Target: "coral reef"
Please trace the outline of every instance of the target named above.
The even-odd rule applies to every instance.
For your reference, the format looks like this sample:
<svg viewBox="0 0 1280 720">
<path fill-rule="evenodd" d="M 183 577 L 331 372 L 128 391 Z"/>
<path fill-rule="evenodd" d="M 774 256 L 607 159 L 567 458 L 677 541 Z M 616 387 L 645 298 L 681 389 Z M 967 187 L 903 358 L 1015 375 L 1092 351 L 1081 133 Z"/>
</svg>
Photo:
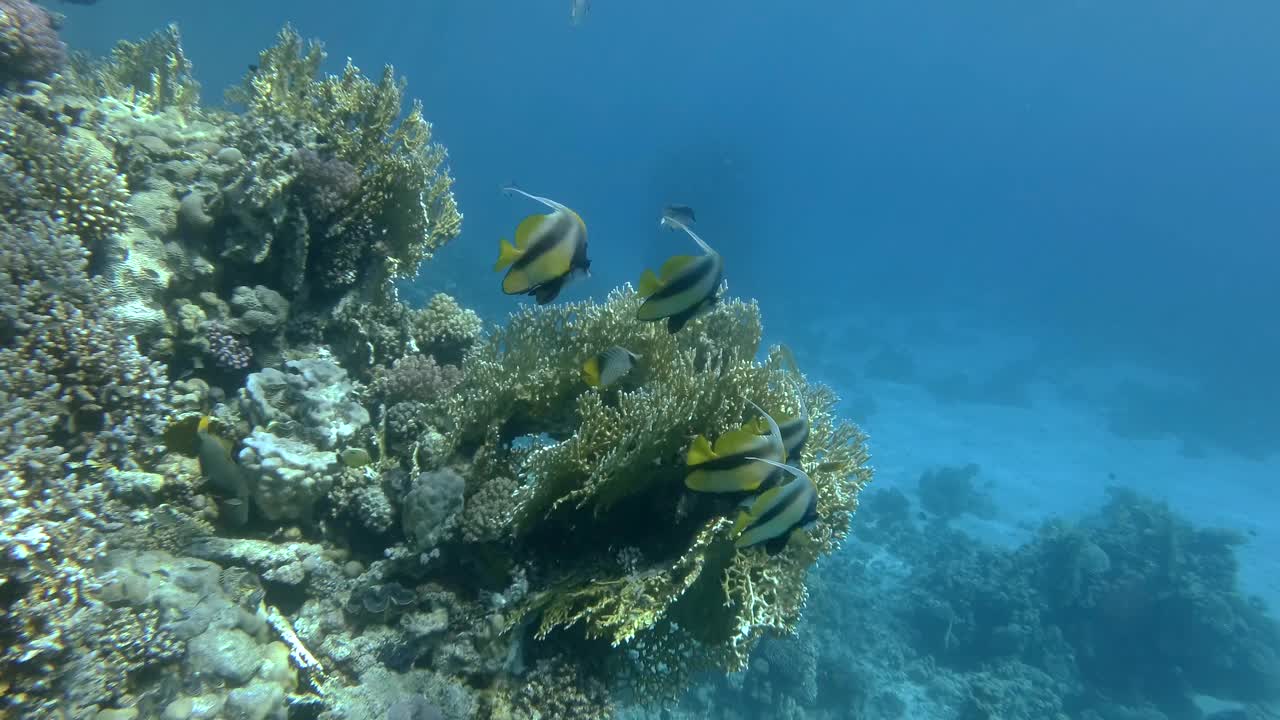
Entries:
<svg viewBox="0 0 1280 720">
<path fill-rule="evenodd" d="M 1028 544 L 1012 549 L 989 547 L 939 521 L 917 526 L 904 495 L 891 489 L 866 492 L 854 540 L 835 562 L 826 564 L 798 637 L 766 641 L 745 672 L 700 685 L 669 718 L 866 718 L 943 717 L 971 720 L 999 718 L 1143 718 L 1151 720 L 1196 720 L 1210 716 L 1196 703 L 1211 695 L 1230 717 L 1269 717 L 1280 697 L 1280 624 L 1238 590 L 1234 549 L 1241 538 L 1220 530 L 1194 527 L 1165 507 L 1125 489 L 1114 489 L 1103 508 L 1077 522 L 1051 521 Z M 885 597 L 904 597 L 905 604 L 884 602 Z"/>
<path fill-rule="evenodd" d="M 698 670 L 743 669 L 760 640 L 796 631 L 811 567 L 843 542 L 869 470 L 862 432 L 834 415 L 835 395 L 806 381 L 775 348 L 760 360 L 761 318 L 755 304 L 728 299 L 675 335 L 634 319 L 641 299 L 628 287 L 599 302 L 526 309 L 489 333 L 477 314 L 441 293 L 410 309 L 393 288 L 461 230 L 443 150 L 391 67 L 371 81 L 349 62 L 336 77 L 320 74 L 323 51 L 286 28 L 229 97 L 236 111 L 206 109 L 176 26 L 65 68 L 47 15 L 22 0 L 0 0 L 0 57 L 16 76 L 0 97 L 0 579 L 0 715 L 21 717 L 130 718 L 607 718 L 621 701 L 665 701 L 680 694 Z M 684 484 L 689 443 L 753 421 L 755 403 L 785 418 L 806 410 L 810 436 L 800 459 L 816 486 L 819 521 L 776 553 L 734 547 L 734 501 L 691 492 Z M 598 392 L 580 381 L 583 360 L 621 342 L 644 359 L 626 384 Z M 809 701 L 815 656 L 770 644 L 761 663 L 794 666 Z"/>
<path fill-rule="evenodd" d="M 444 168 L 445 150 L 431 141 L 431 129 L 416 102 L 401 119 L 403 84 L 388 66 L 377 83 L 368 79 L 350 62 L 340 76 L 320 77 L 319 68 L 325 53 L 317 43 L 306 44 L 291 28 L 283 30 L 276 46 L 264 51 L 243 85 L 227 95 L 247 108 L 236 145 L 245 156 L 255 158 L 221 195 L 232 221 L 224 241 L 223 257 L 235 261 L 276 266 L 292 292 L 300 290 L 305 278 L 319 278 L 319 289 L 342 289 L 362 279 L 376 287 L 388 278 L 413 276 L 421 262 L 459 233 L 461 219 L 451 192 L 452 180 Z"/>
<path fill-rule="evenodd" d="M 29 0 L 0 0 L 0 84 L 46 79 L 63 67 L 67 59 L 66 46 L 58 37 L 54 19 L 48 11 Z"/>
<path fill-rule="evenodd" d="M 975 479 L 979 476 L 980 467 L 974 463 L 963 466 L 947 466 L 930 469 L 922 474 L 918 481 L 918 491 L 923 509 L 944 520 L 952 520 L 967 513 L 980 518 L 992 518 L 995 514 L 994 502 L 986 491 L 975 484 Z"/>
</svg>

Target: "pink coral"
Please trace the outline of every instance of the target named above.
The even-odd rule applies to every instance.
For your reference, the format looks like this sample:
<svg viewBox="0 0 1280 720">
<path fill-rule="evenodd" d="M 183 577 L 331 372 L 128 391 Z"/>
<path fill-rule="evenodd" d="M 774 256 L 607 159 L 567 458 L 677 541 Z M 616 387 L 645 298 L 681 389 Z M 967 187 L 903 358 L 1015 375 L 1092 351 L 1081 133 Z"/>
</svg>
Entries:
<svg viewBox="0 0 1280 720">
<path fill-rule="evenodd" d="M 0 82 L 43 80 L 61 69 L 65 64 L 67 57 L 65 44 L 59 39 L 54 20 L 48 11 L 28 0 L 0 0 Z"/>
</svg>

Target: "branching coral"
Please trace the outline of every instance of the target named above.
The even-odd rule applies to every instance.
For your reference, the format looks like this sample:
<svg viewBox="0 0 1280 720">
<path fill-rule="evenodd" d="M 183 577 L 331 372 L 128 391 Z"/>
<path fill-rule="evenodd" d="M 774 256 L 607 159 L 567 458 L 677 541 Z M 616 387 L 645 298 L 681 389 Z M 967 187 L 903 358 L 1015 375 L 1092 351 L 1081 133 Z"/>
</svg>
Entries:
<svg viewBox="0 0 1280 720">
<path fill-rule="evenodd" d="M 91 596 L 95 586 L 89 567 L 104 550 L 103 533 L 119 521 L 100 470 L 110 464 L 130 468 L 150 443 L 153 425 L 166 414 L 164 372 L 141 356 L 134 342 L 101 310 L 102 300 L 86 274 L 87 254 L 82 245 L 59 224 L 27 215 L 16 225 L 0 220 L 0 482 L 0 587 L 4 588 L 0 627 L 8 648 L 0 657 L 0 670 L 10 685 L 9 704 L 25 716 L 47 716 L 61 693 L 70 707 L 102 701 L 121 691 L 123 685 L 97 687 L 102 671 L 136 664 L 141 658 L 126 648 L 111 649 L 105 628 L 115 627 L 122 642 L 130 619 L 112 614 Z M 109 659 L 122 652 L 122 663 Z"/>
<path fill-rule="evenodd" d="M 123 180 L 115 170 L 110 152 L 89 134 L 65 127 L 51 128 L 6 103 L 0 106 L 0 158 L 8 158 L 7 166 L 18 175 L 4 181 L 20 184 L 24 191 L 12 193 L 15 203 L 6 203 L 2 211 L 12 219 L 21 212 L 41 212 L 65 223 L 66 230 L 76 235 L 91 248 L 111 234 L 120 232 L 125 226 L 128 196 Z"/>
<path fill-rule="evenodd" d="M 835 396 L 823 387 L 808 387 L 788 370 L 780 352 L 761 363 L 754 360 L 761 333 L 758 310 L 752 304 L 726 302 L 678 334 L 633 320 L 640 298 L 628 289 L 614 292 L 605 304 L 584 303 L 524 310 L 467 356 L 465 379 L 453 401 L 457 443 L 464 452 L 488 453 L 523 436 L 549 436 L 552 442 L 516 443 L 505 456 L 509 467 L 496 475 L 524 478 L 514 497 L 512 530 L 529 553 L 553 552 L 555 572 L 545 573 L 523 611 L 537 617 L 536 636 L 547 640 L 566 629 L 634 651 L 626 671 L 633 686 L 644 696 L 677 692 L 688 672 L 699 667 L 741 667 L 754 643 L 766 632 L 791 632 L 805 599 L 804 575 L 817 557 L 835 548 L 847 533 L 857 493 L 870 477 L 862 435 L 855 427 L 834 419 Z M 820 524 L 804 539 L 795 539 L 782 554 L 771 558 L 759 549 L 734 550 L 727 505 L 685 493 L 683 452 L 696 434 L 719 434 L 749 417 L 749 399 L 781 415 L 799 410 L 802 398 L 810 412 L 811 436 L 801 459 L 818 488 Z M 587 390 L 578 373 L 585 358 L 617 343 L 642 356 L 638 388 L 600 393 Z M 626 563 L 608 548 L 635 547 Z"/>
<path fill-rule="evenodd" d="M 440 427 L 445 418 L 443 411 L 449 395 L 462 378 L 458 368 L 449 365 L 439 366 L 432 356 L 410 355 L 397 360 L 391 367 L 375 369 L 369 391 L 387 413 L 387 431 L 392 441 L 411 441 L 430 426 Z"/>
<path fill-rule="evenodd" d="M 103 299 L 86 275 L 87 253 L 75 238 L 63 233 L 63 225 L 32 220 L 25 225 L 0 224 L 0 349 L 0 376 L 6 399 L 30 409 L 39 429 L 28 427 L 28 438 L 52 438 L 81 458 L 94 457 L 103 460 L 122 460 L 142 434 L 155 430 L 165 411 L 166 380 L 162 368 L 142 357 L 132 337 L 120 331 L 116 322 L 102 311 Z"/>
<path fill-rule="evenodd" d="M 446 150 L 432 142 L 430 126 L 416 101 L 402 120 L 403 84 L 388 65 L 377 83 L 366 78 L 350 61 L 340 75 L 320 78 L 319 68 L 325 54 L 319 44 L 305 44 L 292 28 L 283 29 L 277 45 L 265 51 L 241 87 L 229 92 L 228 98 L 248 108 L 242 149 L 268 148 L 276 137 L 296 145 L 313 144 L 299 151 L 302 163 L 283 157 L 263 157 L 247 172 L 238 201 L 260 215 L 274 215 L 273 223 L 304 223 L 311 228 L 285 233 L 301 246 L 283 250 L 292 254 L 292 264 L 316 265 L 319 276 L 332 286 L 349 285 L 364 272 L 372 269 L 374 279 L 414 276 L 420 263 L 459 233 L 461 220 L 451 190 L 453 182 L 445 167 Z M 308 200 L 300 215 L 291 215 L 285 200 L 291 187 Z M 349 167 L 359 191 L 342 190 L 353 183 L 333 170 Z M 322 193 L 305 188 L 307 182 L 328 183 Z M 266 251 L 258 251 L 256 262 L 266 257 Z M 316 204 L 317 197 L 334 201 Z"/>
<path fill-rule="evenodd" d="M 100 95 L 111 96 L 146 112 L 156 113 L 171 107 L 184 114 L 190 114 L 198 108 L 200 84 L 194 79 L 191 62 L 186 58 L 177 26 L 172 24 L 139 42 L 121 41 L 113 49 L 110 58 L 90 68 L 80 80 L 87 80 Z"/>
</svg>

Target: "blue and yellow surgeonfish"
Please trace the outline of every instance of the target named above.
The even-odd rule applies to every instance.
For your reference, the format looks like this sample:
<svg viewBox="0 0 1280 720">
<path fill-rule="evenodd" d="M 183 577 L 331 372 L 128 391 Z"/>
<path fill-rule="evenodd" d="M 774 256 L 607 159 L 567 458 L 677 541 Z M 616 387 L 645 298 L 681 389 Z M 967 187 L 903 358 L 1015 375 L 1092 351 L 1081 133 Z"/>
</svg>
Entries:
<svg viewBox="0 0 1280 720">
<path fill-rule="evenodd" d="M 637 319 L 643 321 L 667 320 L 668 331 L 674 334 L 694 318 L 712 308 L 718 300 L 718 293 L 724 270 L 723 258 L 695 233 L 677 219 L 664 215 L 663 223 L 682 229 L 702 247 L 704 254 L 700 256 L 681 255 L 667 259 L 657 275 L 651 270 L 645 270 L 639 282 L 639 294 L 646 299 L 637 312 Z"/>
<path fill-rule="evenodd" d="M 794 477 L 791 481 L 762 493 L 754 499 L 738 518 L 731 533 L 735 535 L 735 548 L 745 548 L 763 544 L 767 552 L 775 554 L 783 549 L 795 531 L 812 527 L 818 521 L 816 487 L 807 474 L 799 468 L 766 458 L 752 457 L 751 459 L 785 471 Z"/>
<path fill-rule="evenodd" d="M 494 267 L 495 271 L 508 270 L 502 284 L 503 292 L 510 295 L 525 294 L 532 295 L 540 306 L 554 300 L 568 281 L 576 275 L 588 273 L 590 262 L 587 255 L 587 231 L 583 219 L 571 209 L 555 201 L 528 193 L 514 186 L 508 186 L 505 191 L 518 193 L 552 208 L 552 213 L 530 215 L 518 225 L 514 245 L 505 239 L 500 241 L 500 255 Z"/>
<path fill-rule="evenodd" d="M 722 493 L 754 492 L 767 483 L 775 472 L 774 468 L 752 456 L 782 460 L 785 456 L 785 448 L 779 428 L 770 416 L 754 403 L 748 401 L 767 421 L 771 429 L 770 435 L 762 435 L 754 431 L 756 424 L 754 420 L 737 429 L 724 432 L 712 446 L 705 436 L 698 436 L 687 452 L 688 474 L 685 481 L 687 488 L 701 492 Z"/>
</svg>

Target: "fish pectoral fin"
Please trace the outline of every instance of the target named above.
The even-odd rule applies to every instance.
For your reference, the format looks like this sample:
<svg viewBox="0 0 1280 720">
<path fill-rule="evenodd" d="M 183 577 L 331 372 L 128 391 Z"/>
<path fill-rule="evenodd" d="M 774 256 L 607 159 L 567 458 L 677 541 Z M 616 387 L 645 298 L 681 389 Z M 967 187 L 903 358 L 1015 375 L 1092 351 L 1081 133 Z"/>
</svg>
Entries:
<svg viewBox="0 0 1280 720">
<path fill-rule="evenodd" d="M 645 298 L 649 297 L 658 291 L 662 286 L 662 282 L 655 273 L 651 270 L 646 269 L 640 278 L 638 292 L 640 296 Z"/>
<path fill-rule="evenodd" d="M 704 435 L 697 436 L 687 452 L 687 466 L 696 466 L 714 460 L 717 456 L 710 443 Z"/>
<path fill-rule="evenodd" d="M 515 246 L 523 250 L 528 248 L 531 238 L 546 219 L 548 215 L 540 214 L 535 214 L 527 217 L 518 225 L 515 235 Z"/>
<path fill-rule="evenodd" d="M 494 272 L 501 271 L 509 267 L 524 254 L 505 238 L 500 240 L 499 256 L 494 266 Z"/>
<path fill-rule="evenodd" d="M 688 255 L 681 255 L 671 257 L 661 266 L 660 273 L 661 278 L 668 281 L 677 274 L 693 263 L 697 261 L 699 257 Z"/>
<path fill-rule="evenodd" d="M 750 522 L 751 517 L 748 511 L 742 511 L 739 514 L 730 531 L 730 537 L 736 538 L 740 536 L 742 532 L 746 529 Z"/>
</svg>

